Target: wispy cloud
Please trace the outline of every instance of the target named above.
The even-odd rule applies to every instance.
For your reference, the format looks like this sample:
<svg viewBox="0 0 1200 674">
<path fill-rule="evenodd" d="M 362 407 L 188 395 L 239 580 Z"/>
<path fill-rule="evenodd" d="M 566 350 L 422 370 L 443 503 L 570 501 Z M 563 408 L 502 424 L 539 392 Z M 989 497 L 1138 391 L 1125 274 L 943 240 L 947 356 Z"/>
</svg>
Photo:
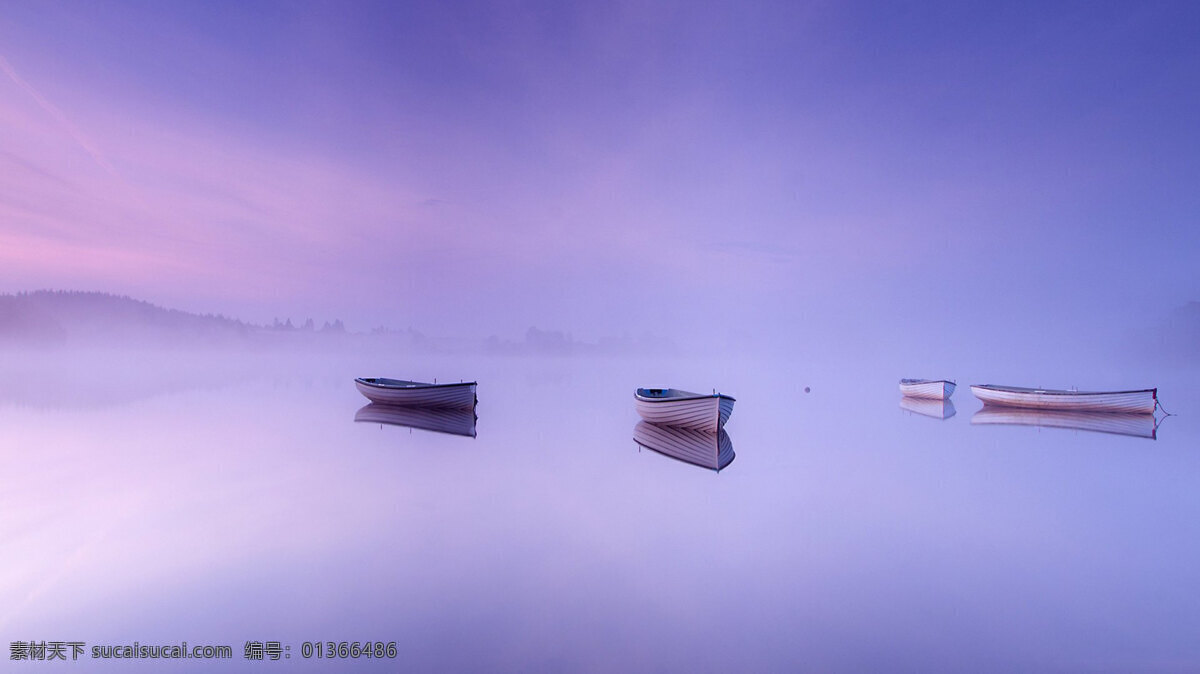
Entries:
<svg viewBox="0 0 1200 674">
<path fill-rule="evenodd" d="M 95 143 L 80 131 L 67 117 L 63 112 L 23 78 L 17 72 L 3 55 L 0 55 L 0 69 L 20 88 L 25 92 L 48 114 L 88 153 L 97 164 L 108 173 L 115 176 L 115 171 Z"/>
</svg>

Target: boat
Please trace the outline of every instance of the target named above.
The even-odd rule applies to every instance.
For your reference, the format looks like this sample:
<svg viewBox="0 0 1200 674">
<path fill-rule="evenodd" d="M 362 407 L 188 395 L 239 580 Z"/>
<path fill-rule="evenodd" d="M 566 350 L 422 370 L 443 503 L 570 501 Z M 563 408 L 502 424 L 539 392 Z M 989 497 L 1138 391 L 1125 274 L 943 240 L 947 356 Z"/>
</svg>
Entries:
<svg viewBox="0 0 1200 674">
<path fill-rule="evenodd" d="M 677 460 L 719 472 L 730 464 L 735 458 L 732 443 L 726 431 L 722 430 L 715 434 L 699 430 L 659 425 L 640 420 L 634 427 L 633 438 L 638 445 Z"/>
<path fill-rule="evenodd" d="M 970 423 L 984 425 L 1018 425 L 1069 429 L 1156 439 L 1158 421 L 1153 414 L 1135 414 L 1116 412 L 1100 412 L 1024 409 L 1012 407 L 986 406 L 973 415 Z"/>
<path fill-rule="evenodd" d="M 354 418 L 355 422 L 384 424 L 476 438 L 476 416 L 473 409 L 446 407 L 427 407 L 384 405 L 376 403 L 369 403 L 357 411 Z"/>
<path fill-rule="evenodd" d="M 971 385 L 971 392 L 986 405 L 1039 409 L 1053 409 L 1075 411 L 1110 412 L 1154 415 L 1157 403 L 1157 389 L 1095 392 L 1067 390 L 1039 389 L 989 385 Z"/>
<path fill-rule="evenodd" d="M 647 422 L 684 428 L 691 428 L 714 433 L 718 432 L 724 425 L 732 413 L 734 398 L 720 393 L 702 394 L 668 388 L 638 388 L 635 393 L 635 406 L 640 416 Z"/>
<path fill-rule="evenodd" d="M 359 392 L 372 402 L 389 405 L 457 408 L 473 409 L 477 402 L 476 391 L 476 382 L 445 383 L 430 383 L 380 378 L 356 378 L 355 383 Z"/>
<path fill-rule="evenodd" d="M 900 407 L 907 411 L 937 419 L 948 419 L 956 414 L 955 405 L 949 400 L 939 400 L 924 398 L 905 397 L 900 398 Z"/>
<path fill-rule="evenodd" d="M 952 395 L 956 387 L 955 382 L 947 380 L 901 379 L 899 383 L 899 391 L 906 397 L 926 399 L 948 400 Z"/>
</svg>

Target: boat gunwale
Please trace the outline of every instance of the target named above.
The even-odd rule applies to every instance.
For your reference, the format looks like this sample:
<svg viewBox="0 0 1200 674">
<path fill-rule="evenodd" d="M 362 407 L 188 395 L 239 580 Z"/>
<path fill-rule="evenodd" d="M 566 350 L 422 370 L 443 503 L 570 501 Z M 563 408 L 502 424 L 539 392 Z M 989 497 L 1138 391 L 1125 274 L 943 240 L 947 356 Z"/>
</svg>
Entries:
<svg viewBox="0 0 1200 674">
<path fill-rule="evenodd" d="M 369 378 L 377 381 L 368 381 L 367 378 L 355 378 L 355 382 L 374 388 L 386 390 L 412 390 L 430 388 L 446 388 L 460 386 L 477 386 L 477 382 L 436 383 L 405 381 L 407 380 L 387 380 L 397 382 L 401 384 L 385 384 L 377 383 L 379 379 L 388 379 L 386 378 Z"/>
<path fill-rule="evenodd" d="M 1157 388 L 1113 391 L 1075 391 L 1051 389 L 1042 389 L 986 384 L 974 384 L 969 387 L 974 389 L 1021 394 L 1048 395 L 1089 396 L 1149 393 L 1157 399 Z"/>
<path fill-rule="evenodd" d="M 941 379 L 937 380 L 919 379 L 909 379 L 903 378 L 899 380 L 900 385 L 913 385 L 939 383 L 948 383 L 957 386 L 956 381 Z"/>
<path fill-rule="evenodd" d="M 639 388 L 635 390 L 635 399 L 639 401 L 651 403 L 676 402 L 681 402 L 695 400 L 703 400 L 712 398 L 719 399 L 727 399 L 736 402 L 736 398 L 726 394 L 721 393 L 707 394 L 700 394 L 677 390 L 686 395 L 674 397 L 649 397 L 641 395 L 641 391 L 654 390 L 645 388 Z M 673 389 L 657 389 L 668 391 Z"/>
</svg>

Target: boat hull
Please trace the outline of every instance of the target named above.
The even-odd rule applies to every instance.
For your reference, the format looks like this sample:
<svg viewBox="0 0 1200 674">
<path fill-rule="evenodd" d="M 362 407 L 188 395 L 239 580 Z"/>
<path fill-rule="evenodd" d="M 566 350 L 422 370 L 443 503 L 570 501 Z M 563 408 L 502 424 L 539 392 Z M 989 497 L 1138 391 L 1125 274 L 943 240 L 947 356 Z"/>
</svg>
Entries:
<svg viewBox="0 0 1200 674">
<path fill-rule="evenodd" d="M 656 424 L 684 428 L 696 429 L 710 433 L 717 433 L 725 424 L 731 415 L 735 400 L 731 397 L 720 394 L 709 395 L 687 394 L 695 397 L 682 397 L 657 399 L 647 398 L 635 393 L 635 405 L 638 413 L 644 420 Z"/>
<path fill-rule="evenodd" d="M 405 382 L 404 386 L 382 384 L 379 379 L 355 379 L 356 389 L 371 402 L 380 404 L 398 406 L 440 407 L 464 409 L 473 409 L 476 403 L 476 382 L 445 384 L 430 384 L 411 382 Z"/>
<path fill-rule="evenodd" d="M 717 471 L 722 470 L 734 460 L 735 456 L 730 438 L 724 429 L 715 434 L 699 430 L 658 425 L 640 420 L 634 427 L 633 439 L 639 445 L 656 452 L 686 463 Z"/>
<path fill-rule="evenodd" d="M 986 406 L 972 416 L 971 423 L 982 425 L 1017 425 L 1069 429 L 1156 439 L 1157 424 L 1154 415 L 1105 412 L 1092 412 L 1026 409 L 997 406 Z"/>
<path fill-rule="evenodd" d="M 1090 392 L 1032 389 L 986 385 L 971 385 L 971 392 L 986 405 L 1032 409 L 1047 409 L 1071 411 L 1109 412 L 1133 414 L 1153 414 L 1156 406 L 1156 389 L 1107 392 Z"/>
<path fill-rule="evenodd" d="M 901 380 L 899 387 L 900 392 L 906 397 L 939 400 L 948 400 L 952 395 L 956 387 L 955 383 L 944 380 L 931 381 L 927 380 Z"/>
</svg>

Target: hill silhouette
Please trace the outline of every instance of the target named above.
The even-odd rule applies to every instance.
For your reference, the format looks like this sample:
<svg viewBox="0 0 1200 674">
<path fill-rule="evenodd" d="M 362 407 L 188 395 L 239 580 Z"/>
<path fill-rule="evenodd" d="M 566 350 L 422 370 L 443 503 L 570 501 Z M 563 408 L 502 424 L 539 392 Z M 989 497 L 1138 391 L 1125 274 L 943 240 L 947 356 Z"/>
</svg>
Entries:
<svg viewBox="0 0 1200 674">
<path fill-rule="evenodd" d="M 43 290 L 12 295 L 0 295 L 0 343 L 31 345 L 51 345 L 82 342 L 128 342 L 186 341 L 219 342 L 243 340 L 263 328 L 222 316 L 202 315 L 162 307 L 128 297 L 98 292 L 58 291 Z"/>
</svg>

